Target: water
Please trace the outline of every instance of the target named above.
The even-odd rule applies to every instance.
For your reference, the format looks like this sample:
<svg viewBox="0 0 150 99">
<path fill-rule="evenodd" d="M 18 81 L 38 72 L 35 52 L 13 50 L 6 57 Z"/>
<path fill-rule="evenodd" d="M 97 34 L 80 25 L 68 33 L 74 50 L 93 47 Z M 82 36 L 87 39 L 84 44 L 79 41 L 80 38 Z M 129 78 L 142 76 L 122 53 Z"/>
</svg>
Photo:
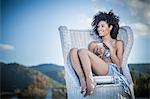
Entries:
<svg viewBox="0 0 150 99">
<path fill-rule="evenodd" d="M 52 99 L 52 89 L 48 89 L 46 98 L 44 99 Z"/>
</svg>

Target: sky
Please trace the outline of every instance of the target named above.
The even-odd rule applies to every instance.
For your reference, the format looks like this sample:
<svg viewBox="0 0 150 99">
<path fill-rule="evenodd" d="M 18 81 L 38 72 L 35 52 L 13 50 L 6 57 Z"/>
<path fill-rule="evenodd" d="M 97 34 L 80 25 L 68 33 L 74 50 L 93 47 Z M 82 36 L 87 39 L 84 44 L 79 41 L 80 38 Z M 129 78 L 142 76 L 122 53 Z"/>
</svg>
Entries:
<svg viewBox="0 0 150 99">
<path fill-rule="evenodd" d="M 111 10 L 120 17 L 120 26 L 126 25 L 131 27 L 133 31 L 134 35 L 134 42 L 132 50 L 127 63 L 150 63 L 150 31 L 150 1 L 148 0 L 89 0 L 1 0 L 1 5 L 0 12 L 1 10 L 0 41 L 0 62 L 10 63 L 15 62 L 29 66 L 48 63 L 52 63 L 60 65 L 64 65 L 63 57 L 59 32 L 58 30 L 59 26 L 66 26 L 72 29 L 91 29 L 91 24 L 93 16 L 99 11 L 105 11 L 107 12 Z"/>
</svg>

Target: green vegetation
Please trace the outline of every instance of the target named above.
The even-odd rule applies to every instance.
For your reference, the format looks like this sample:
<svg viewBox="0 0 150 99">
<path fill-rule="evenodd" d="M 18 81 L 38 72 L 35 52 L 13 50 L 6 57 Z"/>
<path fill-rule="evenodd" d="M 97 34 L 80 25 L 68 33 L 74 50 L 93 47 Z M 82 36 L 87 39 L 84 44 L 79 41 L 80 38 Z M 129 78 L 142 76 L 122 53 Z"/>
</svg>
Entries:
<svg viewBox="0 0 150 99">
<path fill-rule="evenodd" d="M 25 66 L 20 64 L 14 63 L 9 64 L 1 63 L 0 62 L 1 78 L 1 83 L 0 87 L 1 87 L 0 97 L 3 98 L 10 98 L 14 97 L 23 98 L 43 98 L 47 97 L 47 96 L 49 92 L 48 90 L 50 90 L 51 96 L 49 96 L 53 99 L 62 99 L 66 99 L 67 97 L 67 92 L 65 84 L 64 75 L 64 68 L 54 64 L 43 64 L 38 66 L 30 67 Z M 150 64 L 129 64 L 130 71 L 133 78 L 135 93 L 136 98 L 149 98 L 150 88 Z"/>
<path fill-rule="evenodd" d="M 25 97 L 40 98 L 45 98 L 46 94 L 47 96 L 47 91 L 50 87 L 52 89 L 56 88 L 59 88 L 60 89 L 65 87 L 61 84 L 53 80 L 45 75 L 44 76 L 41 72 L 34 70 L 32 70 L 30 75 L 32 75 L 33 79 L 33 81 L 30 85 L 23 89 L 19 95 L 20 98 Z"/>
<path fill-rule="evenodd" d="M 56 81 L 44 74 L 39 71 L 36 70 L 31 68 L 28 68 L 22 65 L 14 63 L 10 64 L 8 64 L 0 63 L 0 68 L 2 72 L 2 79 L 1 84 L 2 82 L 0 96 L 2 98 L 9 98 L 13 97 L 24 98 L 45 98 L 47 95 L 49 90 L 51 89 L 52 93 L 52 97 L 54 97 L 56 99 L 55 97 L 58 96 L 63 98 L 64 99 L 65 99 L 66 95 L 66 89 L 65 85 L 62 84 Z M 59 93 L 61 94 L 56 94 Z"/>
<path fill-rule="evenodd" d="M 136 97 L 149 98 L 150 96 L 149 97 L 150 93 L 149 95 L 150 91 L 150 74 L 148 73 L 143 72 L 139 71 L 137 71 L 134 67 L 134 65 L 130 70 L 131 74 L 133 78 L 134 85 L 135 95 Z M 149 68 L 148 66 L 147 68 Z"/>
</svg>

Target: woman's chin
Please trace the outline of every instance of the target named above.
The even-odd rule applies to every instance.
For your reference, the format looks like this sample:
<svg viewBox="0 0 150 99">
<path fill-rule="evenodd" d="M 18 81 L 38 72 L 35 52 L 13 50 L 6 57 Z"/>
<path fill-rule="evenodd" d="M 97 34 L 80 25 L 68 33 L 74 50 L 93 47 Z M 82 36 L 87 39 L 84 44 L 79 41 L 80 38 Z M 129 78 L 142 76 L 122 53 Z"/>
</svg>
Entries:
<svg viewBox="0 0 150 99">
<path fill-rule="evenodd" d="M 100 35 L 98 36 L 103 37 L 105 35 Z"/>
<path fill-rule="evenodd" d="M 101 34 L 99 34 L 99 36 L 104 36 Z"/>
</svg>

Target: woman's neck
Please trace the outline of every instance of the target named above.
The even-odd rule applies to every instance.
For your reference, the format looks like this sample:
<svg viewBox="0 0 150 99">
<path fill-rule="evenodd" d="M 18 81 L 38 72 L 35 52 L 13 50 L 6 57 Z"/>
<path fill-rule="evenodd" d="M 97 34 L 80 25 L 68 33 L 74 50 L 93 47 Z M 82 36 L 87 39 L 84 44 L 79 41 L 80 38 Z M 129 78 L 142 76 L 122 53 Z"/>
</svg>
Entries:
<svg viewBox="0 0 150 99">
<path fill-rule="evenodd" d="M 103 36 L 102 39 L 103 40 L 113 40 L 110 35 L 105 35 L 107 36 Z"/>
</svg>

